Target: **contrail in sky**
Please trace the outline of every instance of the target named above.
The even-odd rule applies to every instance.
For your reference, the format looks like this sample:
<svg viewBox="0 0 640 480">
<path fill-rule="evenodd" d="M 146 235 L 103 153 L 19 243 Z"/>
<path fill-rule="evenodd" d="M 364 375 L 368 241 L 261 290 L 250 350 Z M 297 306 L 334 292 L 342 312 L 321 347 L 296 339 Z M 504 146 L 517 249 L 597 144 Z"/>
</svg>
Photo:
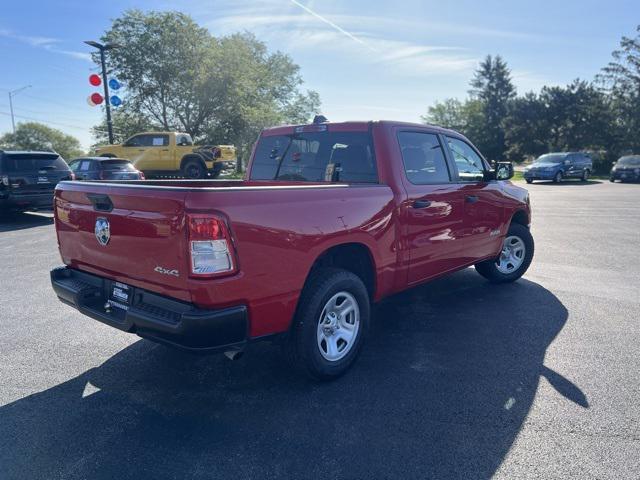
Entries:
<svg viewBox="0 0 640 480">
<path fill-rule="evenodd" d="M 289 0 L 294 4 L 301 8 L 308 13 L 313 16 L 320 20 L 351 39 L 364 46 L 372 51 L 377 52 L 377 50 L 373 47 L 364 41 L 358 38 L 351 33 L 345 30 L 336 24 L 312 10 L 298 1 L 296 0 Z"/>
</svg>

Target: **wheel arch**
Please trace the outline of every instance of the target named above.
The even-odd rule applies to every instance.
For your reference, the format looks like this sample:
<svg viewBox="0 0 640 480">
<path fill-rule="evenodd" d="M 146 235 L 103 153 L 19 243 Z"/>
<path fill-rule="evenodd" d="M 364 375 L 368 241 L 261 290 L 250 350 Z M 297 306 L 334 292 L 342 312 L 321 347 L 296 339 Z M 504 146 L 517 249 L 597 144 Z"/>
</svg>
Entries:
<svg viewBox="0 0 640 480">
<path fill-rule="evenodd" d="M 370 299 L 373 299 L 376 291 L 376 267 L 373 255 L 369 247 L 363 243 L 357 242 L 348 242 L 334 245 L 326 249 L 318 255 L 310 268 L 304 283 L 306 285 L 314 271 L 323 267 L 329 267 L 340 268 L 349 271 L 359 277 L 363 282 L 368 291 Z"/>
<path fill-rule="evenodd" d="M 187 162 L 192 161 L 192 160 L 199 161 L 204 167 L 206 171 L 206 164 L 203 158 L 203 156 L 196 153 L 188 153 L 182 157 L 180 164 L 180 170 L 182 170 Z"/>
<path fill-rule="evenodd" d="M 517 223 L 529 228 L 530 222 L 529 213 L 524 209 L 517 209 L 513 214 L 509 223 L 509 225 L 513 223 Z"/>
</svg>

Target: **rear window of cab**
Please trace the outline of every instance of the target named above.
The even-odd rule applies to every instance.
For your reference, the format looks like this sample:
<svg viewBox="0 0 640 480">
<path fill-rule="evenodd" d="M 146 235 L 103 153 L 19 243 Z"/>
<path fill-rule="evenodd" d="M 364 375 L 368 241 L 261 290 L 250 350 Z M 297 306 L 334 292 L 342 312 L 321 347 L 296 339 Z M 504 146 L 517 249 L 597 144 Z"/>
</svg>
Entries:
<svg viewBox="0 0 640 480">
<path fill-rule="evenodd" d="M 262 136 L 257 144 L 251 170 L 250 180 L 270 180 L 319 182 L 378 183 L 378 176 L 370 134 L 366 132 L 304 132 L 287 135 Z"/>
</svg>

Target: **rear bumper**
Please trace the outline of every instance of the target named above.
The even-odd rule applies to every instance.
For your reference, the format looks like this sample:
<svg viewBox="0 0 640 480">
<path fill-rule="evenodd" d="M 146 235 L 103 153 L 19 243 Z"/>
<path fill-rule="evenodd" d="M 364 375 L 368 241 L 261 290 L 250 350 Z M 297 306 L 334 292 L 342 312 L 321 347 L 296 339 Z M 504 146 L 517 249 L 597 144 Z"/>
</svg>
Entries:
<svg viewBox="0 0 640 480">
<path fill-rule="evenodd" d="M 87 316 L 118 329 L 161 343 L 196 352 L 220 351 L 242 348 L 247 340 L 247 306 L 239 306 L 215 310 L 201 309 L 192 304 L 179 301 L 138 288 L 130 287 L 130 305 L 122 305 L 109 299 L 115 281 L 67 267 L 59 267 L 50 272 L 52 286 L 59 299 Z"/>
<path fill-rule="evenodd" d="M 531 171 L 525 171 L 523 175 L 525 179 L 532 180 L 553 180 L 557 172 L 558 171 L 551 171 L 547 172 L 541 171 L 529 172 Z"/>
<path fill-rule="evenodd" d="M 613 180 L 636 181 L 640 181 L 640 174 L 636 174 L 634 171 L 630 172 L 626 171 L 628 172 L 612 172 L 609 177 Z"/>
<path fill-rule="evenodd" d="M 53 204 L 54 190 L 42 193 L 26 194 L 16 194 L 12 192 L 0 192 L 0 208 L 9 209 L 47 208 L 52 208 Z"/>
</svg>

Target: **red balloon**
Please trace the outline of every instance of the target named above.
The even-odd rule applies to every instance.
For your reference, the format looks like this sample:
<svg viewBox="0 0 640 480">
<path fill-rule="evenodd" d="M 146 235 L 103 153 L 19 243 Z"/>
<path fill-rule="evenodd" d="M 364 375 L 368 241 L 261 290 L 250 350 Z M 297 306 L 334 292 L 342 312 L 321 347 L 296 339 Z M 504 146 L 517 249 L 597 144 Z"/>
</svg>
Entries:
<svg viewBox="0 0 640 480">
<path fill-rule="evenodd" d="M 93 93 L 90 97 L 91 101 L 96 105 L 98 105 L 102 103 L 104 99 L 103 98 L 101 94 L 97 93 Z"/>
<path fill-rule="evenodd" d="M 95 74 L 91 74 L 89 78 L 89 83 L 94 86 L 98 86 L 101 85 L 102 81 L 99 75 Z"/>
</svg>

